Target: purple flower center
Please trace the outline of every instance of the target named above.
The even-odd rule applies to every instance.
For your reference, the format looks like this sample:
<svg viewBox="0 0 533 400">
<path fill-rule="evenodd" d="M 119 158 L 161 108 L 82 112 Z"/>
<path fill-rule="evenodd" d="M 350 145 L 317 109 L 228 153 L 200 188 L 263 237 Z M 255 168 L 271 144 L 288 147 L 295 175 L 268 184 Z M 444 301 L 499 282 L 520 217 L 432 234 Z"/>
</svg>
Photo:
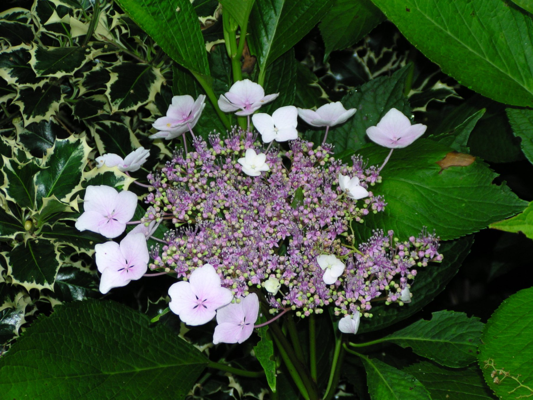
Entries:
<svg viewBox="0 0 533 400">
<path fill-rule="evenodd" d="M 203 308 L 207 309 L 207 307 L 204 303 L 208 300 L 206 299 L 204 299 L 202 300 L 195 295 L 196 299 L 195 303 L 196 302 L 197 304 L 192 308 L 195 309 L 200 306 L 205 307 Z"/>
</svg>

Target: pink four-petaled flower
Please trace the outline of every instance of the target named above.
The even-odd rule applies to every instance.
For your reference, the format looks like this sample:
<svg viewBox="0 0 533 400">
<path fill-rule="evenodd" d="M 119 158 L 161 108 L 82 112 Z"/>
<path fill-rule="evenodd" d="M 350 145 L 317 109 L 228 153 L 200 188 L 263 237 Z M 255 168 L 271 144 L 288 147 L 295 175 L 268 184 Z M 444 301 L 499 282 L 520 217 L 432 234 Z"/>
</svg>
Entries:
<svg viewBox="0 0 533 400">
<path fill-rule="evenodd" d="M 366 131 L 367 134 L 370 139 L 381 146 L 393 149 L 406 147 L 423 135 L 427 128 L 427 126 L 420 124 L 411 125 L 410 121 L 405 115 L 395 108 L 393 108 L 387 112 L 376 126 L 369 127 Z"/>
<path fill-rule="evenodd" d="M 252 334 L 254 329 L 254 325 L 257 320 L 259 311 L 259 302 L 257 294 L 253 293 L 240 300 L 240 303 L 234 303 L 218 309 L 216 318 L 218 324 L 214 330 L 213 344 L 224 343 L 241 343 L 248 339 Z"/>
<path fill-rule="evenodd" d="M 276 99 L 279 94 L 275 94 L 265 95 L 264 89 L 258 84 L 247 79 L 235 82 L 231 87 L 230 90 L 223 95 L 221 95 L 218 101 L 219 108 L 224 112 L 233 112 L 239 110 L 235 115 L 243 116 L 247 116 L 252 114 L 264 104 L 268 103 Z"/>
<path fill-rule="evenodd" d="M 99 168 L 105 165 L 109 167 L 117 166 L 118 169 L 123 172 L 134 172 L 140 169 L 143 164 L 145 163 L 149 156 L 150 152 L 142 147 L 140 147 L 126 156 L 126 158 L 124 159 L 118 155 L 113 153 L 108 153 L 96 158 L 97 166 Z"/>
<path fill-rule="evenodd" d="M 184 95 L 180 96 L 173 96 L 172 103 L 168 108 L 166 116 L 159 118 L 154 122 L 153 127 L 161 131 L 149 137 L 153 139 L 162 138 L 169 140 L 177 137 L 187 131 L 192 129 L 196 125 L 205 106 L 205 95 L 199 95 L 196 101 L 189 95 Z"/>
</svg>

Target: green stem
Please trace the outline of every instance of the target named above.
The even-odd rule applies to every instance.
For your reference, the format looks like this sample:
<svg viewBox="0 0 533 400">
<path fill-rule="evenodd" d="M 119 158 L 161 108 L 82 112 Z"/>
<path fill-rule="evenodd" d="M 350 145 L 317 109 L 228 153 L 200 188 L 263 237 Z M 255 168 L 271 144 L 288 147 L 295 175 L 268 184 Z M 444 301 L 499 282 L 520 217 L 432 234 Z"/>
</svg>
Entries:
<svg viewBox="0 0 533 400">
<path fill-rule="evenodd" d="M 197 73 L 193 71 L 190 71 L 200 84 L 206 93 L 209 99 L 213 105 L 219 117 L 227 129 L 230 129 L 231 125 L 229 119 L 226 114 L 221 111 L 218 106 L 218 101 L 213 90 L 211 84 L 210 86 L 209 78 L 204 75 Z"/>
<path fill-rule="evenodd" d="M 229 366 L 225 364 L 214 362 L 209 362 L 206 367 L 210 368 L 217 369 L 222 371 L 229 372 L 233 374 L 245 377 L 256 378 L 260 377 L 264 375 L 264 371 L 249 371 L 236 368 Z"/>
<path fill-rule="evenodd" d="M 311 314 L 309 317 L 309 355 L 310 369 L 311 377 L 315 383 L 317 381 L 317 373 L 316 350 L 316 326 L 315 315 Z"/>
<path fill-rule="evenodd" d="M 345 344 L 343 344 L 343 348 L 349 353 L 357 356 L 368 361 L 369 361 L 369 358 L 359 353 L 352 350 Z"/>
<path fill-rule="evenodd" d="M 354 347 L 365 347 L 381 343 L 386 342 L 388 341 L 384 338 L 380 339 L 364 343 L 348 343 L 349 346 Z"/>
<path fill-rule="evenodd" d="M 287 328 L 290 336 L 294 351 L 299 361 L 303 364 L 305 363 L 305 359 L 303 353 L 302 347 L 301 347 L 297 332 L 296 325 L 293 318 L 293 313 L 286 315 L 285 319 Z"/>
<path fill-rule="evenodd" d="M 153 318 L 151 319 L 151 323 L 153 323 L 158 322 L 161 317 L 166 314 L 171 310 L 167 307 L 167 308 Z"/>
<path fill-rule="evenodd" d="M 340 336 L 336 339 L 333 360 L 327 387 L 324 398 L 324 400 L 331 400 L 333 397 L 340 378 L 341 368 L 344 356 L 342 341 L 342 335 L 338 335 Z"/>
<path fill-rule="evenodd" d="M 96 29 L 96 28 L 99 23 L 100 8 L 100 4 L 99 0 L 95 0 L 93 8 L 93 13 L 88 29 L 86 36 L 83 42 L 82 47 L 85 47 L 88 43 Z"/>
</svg>

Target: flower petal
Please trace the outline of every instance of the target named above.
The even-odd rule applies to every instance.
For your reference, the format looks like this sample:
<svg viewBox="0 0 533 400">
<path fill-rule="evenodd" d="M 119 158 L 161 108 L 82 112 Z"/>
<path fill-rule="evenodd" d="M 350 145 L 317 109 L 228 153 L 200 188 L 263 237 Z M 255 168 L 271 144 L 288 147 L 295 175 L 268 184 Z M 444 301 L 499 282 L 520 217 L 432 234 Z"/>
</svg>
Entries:
<svg viewBox="0 0 533 400">
<path fill-rule="evenodd" d="M 269 143 L 273 140 L 275 136 L 274 129 L 274 122 L 271 116 L 267 114 L 263 113 L 259 113 L 252 116 L 252 121 L 254 126 L 258 132 L 262 135 L 262 139 L 264 143 Z"/>
<path fill-rule="evenodd" d="M 150 154 L 150 151 L 143 148 L 144 147 L 139 147 L 139 148 L 127 155 L 125 159 L 123 160 L 122 165 L 119 165 L 119 169 L 124 172 L 127 171 L 134 172 L 140 169 L 142 165 L 146 162 Z"/>
<path fill-rule="evenodd" d="M 102 155 L 94 160 L 98 163 L 98 167 L 100 167 L 104 165 L 104 164 L 109 167 L 113 167 L 122 164 L 124 160 L 119 155 L 111 153 L 110 153 Z"/>
<path fill-rule="evenodd" d="M 135 193 L 125 190 L 118 194 L 117 203 L 114 208 L 114 216 L 119 222 L 126 223 L 132 219 L 136 209 L 138 200 L 137 196 Z"/>
<path fill-rule="evenodd" d="M 360 323 L 360 312 L 358 311 L 357 310 L 353 316 L 346 316 L 341 319 L 338 326 L 340 331 L 344 333 L 351 334 L 356 334 L 358 330 Z"/>
<path fill-rule="evenodd" d="M 280 130 L 288 128 L 297 128 L 297 122 L 298 112 L 295 106 L 286 106 L 277 109 L 272 115 L 272 118 L 275 125 Z"/>
<path fill-rule="evenodd" d="M 392 109 L 385 114 L 377 125 L 378 128 L 390 134 L 395 134 L 401 136 L 402 133 L 407 130 L 411 127 L 411 122 L 403 113 L 393 107 Z"/>
<path fill-rule="evenodd" d="M 221 95 L 218 101 L 218 105 L 221 111 L 226 112 L 233 112 L 241 108 L 239 107 L 241 106 L 231 103 L 224 95 Z"/>
<path fill-rule="evenodd" d="M 95 259 L 97 266 L 99 272 L 103 273 L 104 270 L 108 268 L 112 269 L 114 268 L 119 269 L 118 265 L 124 265 L 125 261 L 120 248 L 119 244 L 113 241 L 109 241 L 102 244 L 97 244 L 95 247 Z"/>
<path fill-rule="evenodd" d="M 120 251 L 130 267 L 130 271 L 133 279 L 138 279 L 146 273 L 149 260 L 149 254 L 145 236 L 141 233 L 136 233 L 134 234 L 129 234 L 120 242 Z"/>
<path fill-rule="evenodd" d="M 117 190 L 109 186 L 103 185 L 97 186 L 87 186 L 84 201 L 84 211 L 94 211 L 99 213 L 103 215 L 108 213 L 112 211 L 117 203 L 118 198 L 118 194 Z"/>
<path fill-rule="evenodd" d="M 298 114 L 300 118 L 310 125 L 318 127 L 325 126 L 321 124 L 315 124 L 315 120 L 319 119 L 320 118 L 318 114 L 314 111 L 309 109 L 304 109 L 298 108 Z"/>
</svg>

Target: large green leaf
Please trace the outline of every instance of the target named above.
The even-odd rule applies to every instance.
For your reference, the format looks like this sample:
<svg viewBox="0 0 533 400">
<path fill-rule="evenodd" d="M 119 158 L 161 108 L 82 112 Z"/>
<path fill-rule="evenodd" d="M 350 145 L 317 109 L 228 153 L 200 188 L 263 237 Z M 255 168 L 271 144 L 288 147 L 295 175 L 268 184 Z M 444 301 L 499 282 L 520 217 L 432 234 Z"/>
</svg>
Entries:
<svg viewBox="0 0 533 400">
<path fill-rule="evenodd" d="M 411 303 L 402 306 L 392 305 L 387 306 L 383 304 L 375 305 L 370 312 L 374 315 L 370 320 L 363 320 L 359 328 L 359 332 L 370 332 L 385 328 L 405 319 L 417 313 L 443 291 L 450 280 L 455 276 L 469 252 L 473 241 L 473 236 L 469 236 L 458 240 L 442 243 L 438 251 L 445 256 L 441 264 L 431 264 L 427 267 L 423 269 L 419 269 L 415 279 L 410 290 L 413 296 Z"/>
<path fill-rule="evenodd" d="M 469 153 L 469 149 L 467 146 L 470 135 L 476 124 L 483 116 L 486 110 L 485 109 L 481 109 L 469 117 L 463 122 L 449 132 L 447 132 L 429 137 L 433 140 L 443 144 L 458 152 Z"/>
<path fill-rule="evenodd" d="M 109 301 L 86 301 L 71 303 L 60 307 L 49 317 L 40 319 L 26 331 L 23 337 L 13 345 L 9 353 L 0 359 L 0 393 L 10 398 L 30 398 L 46 400 L 69 399 L 150 399 L 171 400 L 184 399 L 208 361 L 198 350 L 172 333 L 163 324 L 151 329 L 147 317 L 123 305 Z"/>
<path fill-rule="evenodd" d="M 356 114 L 345 123 L 339 126 L 333 127 L 330 131 L 327 142 L 333 144 L 335 152 L 342 155 L 348 154 L 350 155 L 357 151 L 366 143 L 370 142 L 366 135 L 366 129 L 371 126 L 375 126 L 380 120 L 391 108 L 395 108 L 409 116 L 411 112 L 408 101 L 404 94 L 405 83 L 409 72 L 409 66 L 405 66 L 389 77 L 380 77 L 372 80 L 344 96 L 341 102 L 346 109 L 357 108 Z M 316 143 L 323 138 L 324 130 L 318 130 L 312 134 L 313 141 Z"/>
<path fill-rule="evenodd" d="M 0 76 L 6 80 L 8 84 L 28 85 L 29 86 L 45 82 L 43 80 L 38 78 L 30 66 L 29 63 L 31 57 L 28 46 L 22 45 L 21 46 L 9 47 L 0 52 Z"/>
<path fill-rule="evenodd" d="M 532 40 L 533 22 L 530 16 L 501 0 L 460 0 L 450 1 L 430 0 L 421 2 L 416 0 L 372 0 L 417 48 L 431 60 L 441 66 L 442 70 L 473 90 L 500 102 L 514 105 L 533 106 L 533 47 Z"/>
<path fill-rule="evenodd" d="M 414 376 L 424 385 L 431 395 L 432 400 L 490 400 L 494 399 L 484 382 L 481 372 L 477 366 L 475 365 L 465 369 L 452 369 L 439 366 L 429 362 L 419 362 L 401 370 Z"/>
<path fill-rule="evenodd" d="M 328 96 L 319 83 L 318 77 L 305 66 L 301 63 L 296 63 L 297 67 L 296 87 L 296 92 L 294 104 L 297 107 L 310 109 L 313 108 L 318 108 L 327 102 Z"/>
<path fill-rule="evenodd" d="M 31 25 L 27 24 L 24 24 L 12 21 L 7 21 L 2 18 L 0 21 L 0 30 L 2 33 L 2 39 L 7 40 L 11 46 L 15 46 L 23 43 L 28 44 L 32 42 L 34 38 L 34 33 L 33 33 Z"/>
<path fill-rule="evenodd" d="M 506 110 L 514 135 L 520 137 L 521 141 L 520 145 L 523 152 L 527 159 L 533 164 L 533 110 L 525 109 L 515 109 L 507 108 Z"/>
<path fill-rule="evenodd" d="M 99 295 L 98 287 L 99 283 L 99 280 L 96 275 L 87 272 L 74 267 L 67 266 L 59 269 L 54 286 L 54 297 L 58 298 L 59 300 L 68 302 L 75 301 L 81 301 L 91 297 L 95 297 Z"/>
<path fill-rule="evenodd" d="M 523 212 L 512 218 L 490 224 L 490 228 L 496 229 L 508 232 L 516 233 L 521 232 L 528 238 L 533 239 L 533 201 L 528 206 Z"/>
<path fill-rule="evenodd" d="M 533 302 L 533 288 L 522 290 L 505 300 L 489 319 L 484 330 L 478 358 L 485 380 L 498 397 L 504 399 L 513 399 L 524 398 L 533 396 L 533 314 L 531 310 Z"/>
<path fill-rule="evenodd" d="M 242 29 L 247 26 L 250 13 L 252 9 L 255 0 L 220 0 L 221 5 L 222 4 L 224 12 L 228 12 L 241 28 Z"/>
<path fill-rule="evenodd" d="M 60 86 L 56 83 L 46 82 L 42 88 L 25 88 L 20 90 L 14 103 L 18 105 L 22 114 L 25 124 L 28 125 L 33 122 L 38 122 L 44 120 L 50 120 L 52 115 L 59 111 L 59 105 L 65 95 L 62 94 Z"/>
<path fill-rule="evenodd" d="M 264 74 L 266 67 L 295 45 L 316 25 L 332 5 L 332 0 L 301 0 L 297 2 L 286 0 L 256 0 L 250 18 L 250 34 L 249 43 L 252 53 L 257 57 L 260 71 Z"/>
<path fill-rule="evenodd" d="M 206 51 L 197 16 L 189 0 L 162 1 L 158 0 L 118 0 L 119 5 L 133 20 L 138 25 L 175 61 L 189 70 L 205 75 L 209 75 L 209 70 Z"/>
<path fill-rule="evenodd" d="M 25 164 L 20 164 L 5 157 L 3 158 L 4 166 L 2 169 L 5 177 L 4 184 L 0 189 L 4 190 L 9 199 L 17 203 L 20 207 L 24 207 L 34 209 L 36 197 L 34 180 L 35 174 L 41 170 L 39 166 L 32 162 Z"/>
<path fill-rule="evenodd" d="M 57 258 L 55 246 L 50 241 L 42 239 L 30 240 L 19 244 L 8 254 L 9 262 L 9 273 L 15 282 L 25 287 L 28 291 L 33 288 L 43 289 L 42 288 L 52 289 L 56 274 L 59 267 L 59 262 Z"/>
<path fill-rule="evenodd" d="M 290 50 L 272 64 L 267 69 L 267 73 L 264 85 L 265 89 L 265 93 L 270 94 L 275 93 L 279 93 L 279 96 L 272 102 L 262 107 L 261 111 L 270 114 L 280 107 L 294 104 L 296 89 L 296 78 L 297 62 L 295 58 L 294 51 Z"/>
<path fill-rule="evenodd" d="M 261 328 L 257 331 L 261 339 L 254 348 L 254 352 L 264 371 L 265 371 L 265 375 L 270 388 L 276 393 L 276 374 L 277 376 L 276 369 L 277 371 L 276 362 L 274 356 L 274 345 L 272 340 L 267 332 L 268 328 L 267 326 Z"/>
<path fill-rule="evenodd" d="M 77 139 L 73 137 L 62 140 L 56 140 L 54 148 L 50 150 L 45 158 L 45 169 L 36 174 L 35 181 L 38 202 L 44 198 L 54 196 L 61 201 L 68 201 L 72 193 L 79 190 L 78 186 L 80 183 L 83 171 L 87 163 L 87 159 L 90 149 L 86 142 L 85 138 L 81 139 Z"/>
<path fill-rule="evenodd" d="M 366 216 L 364 225 L 358 225 L 357 229 L 363 239 L 370 236 L 373 229 L 392 229 L 399 238 L 404 239 L 419 233 L 421 228 L 425 226 L 431 233 L 434 229 L 441 239 L 448 240 L 476 232 L 486 227 L 491 223 L 520 213 L 528 204 L 520 199 L 504 184 L 498 186 L 492 183 L 497 175 L 483 163 L 467 155 L 467 166 L 457 161 L 455 153 L 450 153 L 446 146 L 426 139 L 419 139 L 407 148 L 395 150 L 386 166 L 381 172 L 383 182 L 371 188 L 374 195 L 383 195 L 387 204 L 386 211 Z M 381 165 L 389 150 L 372 144 L 359 151 L 364 159 L 368 159 L 370 165 Z"/>
<path fill-rule="evenodd" d="M 381 341 L 391 341 L 403 347 L 411 347 L 416 354 L 425 357 L 445 366 L 454 368 L 465 367 L 476 361 L 477 351 L 484 325 L 478 318 L 469 318 L 463 313 L 456 313 L 448 311 L 433 312 L 431 321 L 420 320 L 380 340 Z"/>
<path fill-rule="evenodd" d="M 326 48 L 324 57 L 326 59 L 332 51 L 345 49 L 355 44 L 365 36 L 375 27 L 386 18 L 377 7 L 373 5 L 370 0 L 335 0 L 333 6 L 325 16 L 319 26 Z"/>
<path fill-rule="evenodd" d="M 23 124 L 22 122 L 16 125 L 18 139 L 31 154 L 37 157 L 43 157 L 48 149 L 53 147 L 55 140 L 58 136 L 65 136 L 69 134 L 59 125 L 52 120 L 43 120 L 38 123 L 34 123 L 27 125 Z"/>
<path fill-rule="evenodd" d="M 528 12 L 533 14 L 533 3 L 530 1 L 532 0 L 512 0 L 513 2 Z"/>
<path fill-rule="evenodd" d="M 372 400 L 400 400 L 404 399 L 415 400 L 431 400 L 431 396 L 422 383 L 413 376 L 376 359 L 371 359 L 364 357 L 363 362 L 367 375 L 367 381 L 369 393 Z"/>
<path fill-rule="evenodd" d="M 154 100 L 155 96 L 160 90 L 161 84 L 165 81 L 159 69 L 155 68 L 150 65 L 129 63 L 121 63 L 114 66 L 109 70 L 111 78 L 107 84 L 107 89 L 106 94 L 109 98 L 113 112 L 118 111 L 125 111 L 136 110 L 142 105 Z"/>
<path fill-rule="evenodd" d="M 61 77 L 65 75 L 71 75 L 83 66 L 87 61 L 90 54 L 89 48 L 75 46 L 75 47 L 46 48 L 39 46 L 35 46 L 31 52 L 32 57 L 30 64 L 38 76 L 55 77 Z"/>
</svg>

